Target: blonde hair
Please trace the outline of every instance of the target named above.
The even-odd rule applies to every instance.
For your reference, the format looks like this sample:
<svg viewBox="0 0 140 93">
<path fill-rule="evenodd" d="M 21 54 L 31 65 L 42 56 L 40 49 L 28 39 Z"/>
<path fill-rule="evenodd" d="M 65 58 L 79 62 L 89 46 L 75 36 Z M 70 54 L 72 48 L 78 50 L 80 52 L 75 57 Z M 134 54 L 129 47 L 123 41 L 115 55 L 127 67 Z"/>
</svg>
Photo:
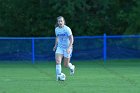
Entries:
<svg viewBox="0 0 140 93">
<path fill-rule="evenodd" d="M 64 26 L 66 24 L 65 20 L 63 16 L 59 16 L 58 18 L 57 16 L 57 21 L 55 25 L 55 28 L 59 26 L 58 24 L 58 20 L 62 18 L 64 22 Z"/>
</svg>

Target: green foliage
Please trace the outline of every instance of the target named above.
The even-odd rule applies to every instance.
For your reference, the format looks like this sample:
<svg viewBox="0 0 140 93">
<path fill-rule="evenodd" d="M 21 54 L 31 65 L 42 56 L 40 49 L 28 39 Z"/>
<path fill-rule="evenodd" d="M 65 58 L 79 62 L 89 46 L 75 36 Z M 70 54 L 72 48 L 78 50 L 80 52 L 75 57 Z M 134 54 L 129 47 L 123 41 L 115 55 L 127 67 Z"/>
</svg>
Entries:
<svg viewBox="0 0 140 93">
<path fill-rule="evenodd" d="M 54 26 L 56 22 L 56 17 L 61 15 L 65 17 L 67 25 L 72 29 L 73 33 L 75 36 L 86 35 L 102 35 L 103 33 L 107 33 L 108 35 L 127 34 L 140 34 L 139 28 L 140 26 L 140 17 L 139 19 L 140 11 L 139 13 L 140 6 L 140 2 L 137 0 L 0 0 L 0 36 L 54 36 Z"/>
<path fill-rule="evenodd" d="M 139 11 L 140 7 L 140 1 L 138 1 L 137 6 L 133 8 L 133 9 L 132 13 L 130 13 L 128 21 L 128 25 L 129 25 L 125 32 L 127 34 L 140 34 L 140 29 L 139 31 L 140 27 L 140 16 L 139 18 L 140 14 L 140 9 Z"/>
</svg>

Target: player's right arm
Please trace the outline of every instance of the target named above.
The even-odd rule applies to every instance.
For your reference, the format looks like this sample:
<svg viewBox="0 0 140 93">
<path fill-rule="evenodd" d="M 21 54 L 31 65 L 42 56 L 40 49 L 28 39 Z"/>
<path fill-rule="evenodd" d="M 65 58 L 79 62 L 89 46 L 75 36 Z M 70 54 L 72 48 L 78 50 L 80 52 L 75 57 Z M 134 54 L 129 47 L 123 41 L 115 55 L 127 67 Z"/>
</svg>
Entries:
<svg viewBox="0 0 140 93">
<path fill-rule="evenodd" d="M 56 36 L 55 40 L 55 44 L 53 50 L 54 52 L 56 50 L 58 43 L 58 37 Z"/>
</svg>

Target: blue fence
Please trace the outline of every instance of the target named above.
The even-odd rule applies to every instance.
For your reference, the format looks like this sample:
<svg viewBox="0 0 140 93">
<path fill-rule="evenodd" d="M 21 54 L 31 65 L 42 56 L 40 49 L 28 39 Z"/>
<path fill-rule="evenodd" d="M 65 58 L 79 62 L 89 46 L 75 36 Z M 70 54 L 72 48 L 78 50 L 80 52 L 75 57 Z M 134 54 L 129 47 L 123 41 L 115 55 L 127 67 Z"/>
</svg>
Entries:
<svg viewBox="0 0 140 93">
<path fill-rule="evenodd" d="M 140 35 L 131 35 L 113 36 L 108 36 L 105 34 L 102 36 L 88 36 L 74 37 L 74 48 L 72 60 L 104 60 L 105 64 L 106 62 L 106 60 L 111 59 L 140 59 Z M 52 51 L 53 45 L 54 47 L 55 38 L 53 37 L 27 37 L 29 38 L 23 37 L 1 37 L 0 40 L 0 59 L 1 61 L 6 60 L 14 60 L 12 61 L 19 60 L 25 60 L 32 61 L 33 65 L 34 64 L 36 60 L 41 60 L 50 61 L 54 60 L 54 54 L 56 54 Z"/>
</svg>

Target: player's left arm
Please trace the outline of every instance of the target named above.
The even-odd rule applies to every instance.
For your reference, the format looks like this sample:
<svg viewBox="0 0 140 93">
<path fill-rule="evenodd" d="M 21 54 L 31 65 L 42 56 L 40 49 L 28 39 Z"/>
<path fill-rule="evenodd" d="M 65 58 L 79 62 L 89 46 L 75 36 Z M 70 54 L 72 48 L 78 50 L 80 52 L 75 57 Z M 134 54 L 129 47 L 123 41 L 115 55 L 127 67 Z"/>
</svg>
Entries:
<svg viewBox="0 0 140 93">
<path fill-rule="evenodd" d="M 70 53 L 70 51 L 73 46 L 74 39 L 72 33 L 69 37 L 70 42 L 67 50 L 67 53 Z"/>
<path fill-rule="evenodd" d="M 69 37 L 70 43 L 68 48 L 72 48 L 74 40 L 73 37 L 73 35 L 70 35 Z"/>
</svg>

